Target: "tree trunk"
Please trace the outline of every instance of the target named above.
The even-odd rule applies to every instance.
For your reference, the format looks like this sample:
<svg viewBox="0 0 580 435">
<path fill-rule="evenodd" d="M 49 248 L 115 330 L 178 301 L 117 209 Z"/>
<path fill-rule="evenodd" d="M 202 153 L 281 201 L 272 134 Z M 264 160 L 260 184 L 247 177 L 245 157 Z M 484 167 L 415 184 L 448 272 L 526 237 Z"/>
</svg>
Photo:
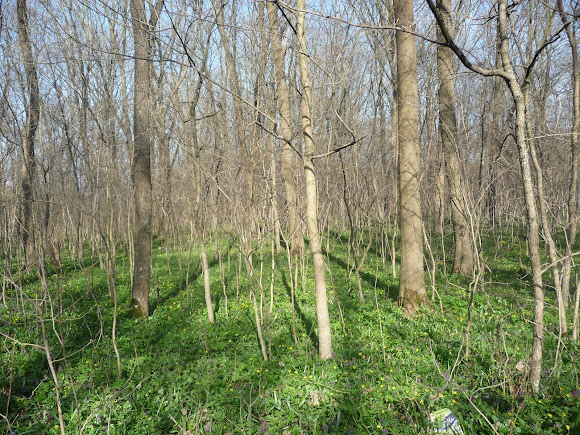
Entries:
<svg viewBox="0 0 580 435">
<path fill-rule="evenodd" d="M 148 23 L 146 18 L 145 7 L 145 0 L 131 0 L 130 7 L 135 49 L 134 94 L 133 154 L 131 164 L 131 175 L 133 183 L 133 197 L 135 212 L 135 219 L 133 231 L 134 256 L 133 269 L 133 281 L 129 317 L 147 318 L 149 314 L 148 301 L 149 297 L 151 254 L 152 183 L 150 158 L 151 148 L 150 111 L 151 71 L 151 52 L 150 33 L 156 24 L 163 0 L 158 0 Z"/>
<path fill-rule="evenodd" d="M 515 123 L 516 131 L 515 138 L 518 150 L 526 208 L 527 222 L 528 249 L 532 271 L 532 280 L 534 299 L 534 312 L 533 331 L 532 354 L 530 358 L 530 382 L 534 396 L 538 394 L 541 376 L 543 345 L 544 311 L 544 298 L 539 248 L 539 238 L 538 215 L 531 172 L 530 157 L 530 152 L 526 138 L 526 115 L 525 97 L 511 63 L 508 33 L 508 7 L 507 0 L 498 0 L 498 23 L 497 27 L 498 39 L 497 53 L 501 60 L 501 68 L 489 69 L 476 65 L 468 60 L 465 54 L 454 42 L 451 36 L 449 27 L 432 0 L 427 0 L 429 7 L 435 16 L 446 41 L 466 67 L 477 73 L 488 76 L 500 76 L 507 84 L 515 104 Z"/>
<path fill-rule="evenodd" d="M 467 276 L 472 274 L 474 265 L 470 228 L 468 220 L 468 210 L 466 202 L 465 186 L 462 179 L 457 147 L 458 132 L 455 108 L 455 91 L 453 62 L 454 56 L 451 49 L 442 45 L 437 45 L 437 59 L 439 90 L 439 126 L 443 151 L 451 205 L 451 210 L 455 248 L 454 257 L 453 272 Z M 437 6 L 450 28 L 451 0 L 438 0 Z M 446 39 L 439 34 L 439 39 L 443 41 Z"/>
<path fill-rule="evenodd" d="M 217 6 L 216 19 L 222 45 L 224 50 L 227 74 L 230 83 L 233 101 L 236 141 L 239 147 L 241 166 L 244 178 L 244 203 L 245 213 L 247 217 L 246 221 L 250 229 L 250 234 L 254 235 L 257 225 L 256 219 L 254 219 L 254 212 L 253 201 L 254 175 L 252 153 L 245 125 L 241 96 L 242 88 L 240 83 L 233 52 L 230 40 L 226 32 L 226 27 L 224 21 L 224 10 L 226 2 L 221 0 Z"/>
<path fill-rule="evenodd" d="M 566 257 L 563 263 L 562 272 L 562 295 L 565 306 L 567 306 L 569 299 L 570 279 L 572 259 L 571 256 L 574 243 L 577 235 L 578 221 L 578 167 L 580 163 L 580 145 L 579 141 L 580 135 L 580 72 L 578 62 L 577 40 L 567 15 L 562 4 L 562 0 L 558 0 L 558 8 L 563 24 L 566 25 L 566 31 L 571 51 L 572 67 L 573 107 L 573 124 L 571 134 L 571 144 L 572 164 L 568 198 L 568 215 L 570 224 L 566 249 Z"/>
<path fill-rule="evenodd" d="M 26 268 L 33 267 L 37 262 L 37 257 L 35 244 L 33 211 L 34 203 L 34 176 L 36 167 L 35 152 L 35 137 L 39 122 L 40 114 L 40 101 L 38 79 L 35 60 L 33 58 L 28 20 L 27 0 L 17 0 L 18 35 L 26 79 L 26 87 L 28 100 L 26 108 L 26 120 L 22 137 L 23 159 L 21 178 L 23 200 L 22 219 L 22 232 L 25 251 Z"/>
<path fill-rule="evenodd" d="M 549 223 L 547 205 L 544 194 L 543 179 L 544 175 L 536 151 L 534 135 L 528 119 L 526 118 L 526 127 L 528 134 L 528 141 L 533 164 L 537 175 L 537 189 L 539 210 L 542 229 L 542 233 L 545 244 L 548 248 L 548 252 L 551 265 L 550 266 L 552 271 L 554 288 L 557 301 L 559 321 L 559 336 L 563 335 L 567 332 L 566 315 L 565 307 L 562 295 L 561 281 L 558 260 L 559 260 L 556 245 L 552 235 Z M 526 87 L 524 93 L 524 103 L 527 111 L 528 106 L 529 97 L 529 87 Z"/>
<path fill-rule="evenodd" d="M 200 256 L 204 279 L 204 294 L 208 316 L 208 319 L 211 324 L 215 324 L 215 315 L 211 295 L 209 265 L 206 253 L 202 219 L 201 208 L 201 193 L 202 189 L 201 166 L 201 148 L 199 145 L 197 135 L 196 110 L 196 105 L 198 101 L 202 82 L 201 76 L 193 98 L 194 100 L 190 108 L 190 121 L 192 125 L 192 133 L 193 151 L 195 154 L 195 186 L 194 223 L 194 229 L 195 235 L 200 244 Z M 205 56 L 204 58 L 204 67 L 205 65 Z"/>
<path fill-rule="evenodd" d="M 498 77 L 492 77 L 491 115 L 489 161 L 487 184 L 488 188 L 485 200 L 485 206 L 490 224 L 493 228 L 498 223 L 499 219 L 497 204 L 497 187 L 499 175 L 498 162 L 500 154 L 501 145 L 500 132 L 500 112 L 502 91 L 502 80 Z M 499 53 L 499 40 L 497 43 L 497 53 L 495 63 L 496 68 L 501 68 L 501 61 Z"/>
<path fill-rule="evenodd" d="M 444 235 L 444 226 L 445 210 L 446 206 L 445 202 L 445 166 L 444 153 L 441 136 L 441 132 L 439 129 L 438 138 L 438 158 L 435 183 L 436 196 L 435 199 L 433 230 L 434 233 L 440 235 Z"/>
<path fill-rule="evenodd" d="M 325 275 L 325 267 L 318 226 L 318 204 L 317 183 L 314 164 L 315 145 L 311 117 L 311 83 L 309 73 L 305 29 L 305 0 L 298 0 L 297 6 L 296 23 L 297 40 L 299 49 L 299 64 L 302 93 L 301 105 L 302 117 L 302 125 L 304 141 L 304 153 L 303 157 L 306 186 L 307 226 L 310 239 L 310 248 L 313 260 L 315 284 L 316 304 L 319 340 L 319 357 L 324 360 L 332 357 L 331 335 Z"/>
<path fill-rule="evenodd" d="M 418 177 L 420 169 L 420 151 L 418 125 L 418 98 L 416 49 L 414 36 L 404 31 L 396 31 L 397 53 L 398 115 L 399 149 L 399 213 L 401 232 L 401 259 L 399 289 L 399 303 L 403 306 L 405 315 L 412 316 L 416 313 L 420 306 L 427 303 L 427 297 L 424 279 L 422 225 L 420 189 Z M 414 13 L 412 0 L 394 0 L 396 26 L 409 30 L 414 31 Z"/>
<path fill-rule="evenodd" d="M 279 107 L 280 118 L 279 122 L 281 136 L 283 140 L 281 152 L 281 170 L 284 182 L 288 212 L 291 253 L 302 255 L 304 251 L 304 238 L 298 210 L 298 199 L 296 181 L 294 177 L 295 167 L 292 148 L 290 144 L 292 140 L 292 134 L 290 112 L 290 99 L 286 75 L 284 53 L 285 53 L 278 27 L 278 16 L 274 0 L 267 0 L 266 4 L 268 15 L 269 27 L 276 78 L 276 91 Z"/>
<path fill-rule="evenodd" d="M 499 0 L 498 30 L 500 41 L 500 53 L 505 74 L 504 78 L 508 85 L 516 106 L 516 138 L 522 175 L 527 215 L 528 237 L 528 244 L 530 260 L 532 269 L 532 280 L 534 299 L 534 318 L 532 352 L 530 360 L 530 380 L 533 392 L 536 396 L 539 392 L 542 365 L 543 343 L 544 313 L 544 299 L 541 264 L 539 249 L 539 238 L 538 215 L 531 172 L 530 157 L 530 151 L 525 137 L 526 125 L 525 99 L 521 87 L 513 70 L 509 54 L 508 28 L 507 17 L 507 0 Z"/>
</svg>

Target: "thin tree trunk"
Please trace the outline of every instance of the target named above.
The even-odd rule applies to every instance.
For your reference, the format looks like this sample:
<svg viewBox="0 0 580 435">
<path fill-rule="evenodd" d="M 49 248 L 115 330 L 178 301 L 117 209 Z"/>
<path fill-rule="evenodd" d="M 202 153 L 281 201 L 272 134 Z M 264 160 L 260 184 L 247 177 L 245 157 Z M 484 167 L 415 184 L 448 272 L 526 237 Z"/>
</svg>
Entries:
<svg viewBox="0 0 580 435">
<path fill-rule="evenodd" d="M 313 260 L 319 341 L 319 357 L 324 360 L 332 357 L 331 335 L 326 283 L 324 258 L 322 253 L 318 222 L 318 201 L 317 184 L 314 161 L 315 147 L 311 116 L 311 83 L 309 74 L 305 27 L 305 0 L 298 0 L 296 18 L 296 28 L 299 53 L 299 65 L 302 96 L 301 103 L 303 138 L 304 136 L 304 153 L 303 158 L 306 186 L 307 226 L 310 239 L 309 243 Z"/>
<path fill-rule="evenodd" d="M 534 136 L 528 119 L 526 119 L 526 126 L 528 133 L 528 138 L 531 156 L 537 176 L 537 183 L 538 199 L 543 238 L 548 248 L 548 252 L 550 260 L 554 286 L 558 306 L 559 324 L 559 332 L 560 336 L 564 335 L 567 331 L 565 307 L 563 301 L 557 249 L 551 233 L 546 206 L 546 201 L 544 196 L 543 177 L 543 172 L 536 153 Z M 525 96 L 525 104 L 527 109 L 528 95 L 529 89 L 526 87 Z"/>
<path fill-rule="evenodd" d="M 397 63 L 396 56 L 397 50 L 396 31 L 394 38 L 390 32 L 385 30 L 382 34 L 384 46 L 386 49 L 386 57 L 390 67 L 391 75 L 392 96 L 389 100 L 391 104 L 391 136 L 392 176 L 393 186 L 398 182 L 399 154 L 399 133 L 398 128 L 399 124 L 398 109 L 399 94 L 398 90 L 397 71 Z M 393 218 L 393 236 L 391 240 L 391 270 L 393 277 L 397 277 L 396 260 L 396 244 L 398 228 L 399 192 L 397 188 L 392 189 L 392 203 L 389 209 L 388 217 L 389 221 Z M 383 1 L 378 1 L 379 19 L 382 26 L 395 25 L 394 6 L 387 2 L 387 6 L 384 8 Z"/>
<path fill-rule="evenodd" d="M 437 170 L 435 184 L 436 191 L 434 219 L 433 226 L 433 230 L 435 234 L 442 235 L 444 234 L 445 197 L 445 166 L 444 153 L 441 136 L 441 130 L 439 130 L 438 137 L 438 157 Z"/>
<path fill-rule="evenodd" d="M 515 122 L 516 132 L 515 137 L 518 150 L 526 208 L 529 257 L 532 269 L 532 280 L 534 299 L 534 312 L 532 354 L 530 358 L 530 382 L 534 396 L 539 393 L 542 363 L 544 318 L 544 298 L 539 248 L 539 238 L 538 215 L 531 172 L 530 157 L 530 152 L 526 138 L 526 114 L 525 97 L 512 66 L 509 51 L 507 12 L 508 7 L 507 0 L 499 0 L 498 17 L 498 53 L 501 59 L 502 68 L 488 69 L 470 62 L 462 51 L 454 42 L 445 21 L 432 0 L 427 0 L 429 7 L 435 16 L 438 24 L 448 44 L 466 67 L 475 72 L 487 76 L 501 76 L 508 86 L 515 104 Z"/>
<path fill-rule="evenodd" d="M 534 299 L 534 318 L 532 352 L 530 363 L 530 380 L 533 392 L 536 396 L 539 392 L 541 376 L 543 348 L 544 308 L 544 297 L 540 256 L 539 249 L 539 239 L 538 216 L 531 172 L 529 147 L 525 137 L 526 121 L 525 102 L 524 95 L 512 67 L 509 55 L 509 49 L 507 15 L 507 0 L 499 0 L 498 30 L 500 41 L 500 52 L 506 81 L 516 105 L 516 138 L 522 175 L 527 215 L 528 237 L 528 243 L 529 253 L 532 270 L 532 279 Z"/>
<path fill-rule="evenodd" d="M 399 303 L 403 306 L 405 315 L 410 316 L 415 315 L 420 306 L 427 303 L 427 297 L 424 279 L 421 204 L 419 180 L 420 164 L 420 153 L 418 123 L 418 100 L 417 67 L 415 36 L 403 31 L 396 31 L 397 52 L 398 116 L 399 150 L 399 213 L 401 233 L 401 260 L 399 286 Z M 396 25 L 409 31 L 414 31 L 414 19 L 413 2 L 409 0 L 394 0 Z"/>
<path fill-rule="evenodd" d="M 34 303 L 39 317 L 42 335 L 43 346 L 54 385 L 55 400 L 56 402 L 60 434 L 65 435 L 65 428 L 61 395 L 61 388 L 56 368 L 54 364 L 54 360 L 51 352 L 45 317 L 46 315 L 46 310 L 45 308 L 47 303 L 51 304 L 49 288 L 44 261 L 44 250 L 42 245 L 39 250 L 40 254 L 39 256 L 38 273 L 42 288 L 43 297 L 39 303 Z"/>
<path fill-rule="evenodd" d="M 195 235 L 200 244 L 200 257 L 202 269 L 204 277 L 204 296 L 208 315 L 208 319 L 211 325 L 215 323 L 215 314 L 212 301 L 210 279 L 209 265 L 205 248 L 204 231 L 202 207 L 202 182 L 201 147 L 198 140 L 197 123 L 197 113 L 196 111 L 200 96 L 203 82 L 203 76 L 200 72 L 197 84 L 192 96 L 189 113 L 189 121 L 191 125 L 192 145 L 195 162 L 194 166 L 195 176 L 195 201 L 193 211 L 193 217 L 194 223 L 193 227 Z M 201 71 L 206 72 L 207 61 L 209 49 L 209 39 L 203 50 L 203 57 Z"/>
<path fill-rule="evenodd" d="M 23 155 L 23 164 L 21 174 L 22 193 L 23 197 L 22 214 L 22 233 L 25 252 L 25 261 L 28 268 L 33 267 L 37 262 L 37 257 L 34 233 L 34 191 L 33 193 L 36 166 L 35 151 L 35 135 L 38 127 L 40 115 L 40 98 L 36 62 L 33 58 L 26 0 L 17 0 L 16 6 L 17 10 L 19 44 L 21 49 L 26 79 L 26 86 L 28 102 L 26 108 L 26 118 L 24 132 L 22 139 Z"/>
<path fill-rule="evenodd" d="M 487 183 L 488 187 L 485 203 L 486 209 L 490 224 L 494 227 L 498 223 L 499 217 L 497 206 L 497 189 L 499 173 L 498 166 L 498 162 L 501 142 L 499 134 L 500 126 L 500 109 L 502 80 L 498 77 L 492 77 L 491 115 L 490 136 L 491 145 L 489 152 L 489 163 Z M 497 45 L 497 53 L 495 63 L 496 68 L 501 67 L 501 61 L 499 53 L 499 39 Z"/>
<path fill-rule="evenodd" d="M 201 214 L 201 193 L 202 189 L 201 174 L 201 148 L 199 145 L 197 136 L 196 113 L 195 106 L 197 103 L 201 86 L 201 77 L 194 95 L 194 101 L 190 107 L 190 121 L 192 125 L 192 134 L 193 150 L 195 154 L 195 189 L 194 220 L 194 233 L 200 244 L 200 256 L 204 280 L 204 294 L 208 315 L 208 319 L 211 324 L 215 323 L 215 317 L 211 295 L 209 267 L 206 253 Z"/>
<path fill-rule="evenodd" d="M 578 167 L 580 163 L 580 74 L 579 67 L 577 41 L 571 24 L 565 11 L 561 0 L 558 0 L 558 8 L 563 23 L 566 27 L 566 32 L 571 51 L 572 65 L 573 109 L 573 124 L 571 134 L 571 144 L 572 164 L 568 198 L 568 216 L 570 224 L 566 249 L 566 257 L 564 260 L 562 270 L 562 291 L 564 304 L 567 306 L 569 299 L 570 279 L 572 260 L 571 256 L 574 243 L 576 239 L 578 226 Z"/>
<path fill-rule="evenodd" d="M 253 215 L 254 211 L 253 202 L 254 175 L 250 145 L 245 128 L 246 122 L 244 121 L 242 101 L 240 100 L 242 87 L 240 83 L 230 39 L 226 32 L 226 27 L 224 21 L 224 11 L 226 2 L 221 0 L 217 6 L 216 15 L 217 26 L 219 31 L 221 43 L 224 50 L 227 73 L 233 95 L 233 102 L 235 126 L 235 133 L 236 141 L 239 146 L 241 166 L 244 178 L 244 206 L 248 224 L 251 231 L 248 233 L 254 235 L 257 223 Z"/>
<path fill-rule="evenodd" d="M 276 253 L 281 253 L 281 227 L 278 209 L 277 185 L 276 178 L 276 145 L 274 136 L 272 134 L 269 139 L 270 151 L 270 174 L 269 180 L 270 194 L 271 212 L 274 234 L 274 242 L 276 249 Z M 271 113 L 271 117 L 275 118 L 275 113 Z"/>
<path fill-rule="evenodd" d="M 575 292 L 574 305 L 574 309 L 572 327 L 572 340 L 579 340 L 580 320 L 580 314 L 579 316 L 580 308 L 580 277 L 577 273 L 576 278 Z"/>
</svg>

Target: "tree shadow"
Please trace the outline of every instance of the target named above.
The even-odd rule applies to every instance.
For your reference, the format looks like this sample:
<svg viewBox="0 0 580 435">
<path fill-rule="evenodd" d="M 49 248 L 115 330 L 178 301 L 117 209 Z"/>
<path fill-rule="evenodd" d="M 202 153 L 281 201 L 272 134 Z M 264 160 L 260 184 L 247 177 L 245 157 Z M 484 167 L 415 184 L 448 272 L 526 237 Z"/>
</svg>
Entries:
<svg viewBox="0 0 580 435">
<path fill-rule="evenodd" d="M 158 285 L 154 290 L 154 298 L 150 298 L 149 307 L 150 315 L 152 315 L 157 307 L 163 304 L 164 300 L 173 298 L 178 296 L 180 292 L 186 289 L 188 285 L 194 282 L 203 274 L 203 270 L 201 266 L 201 261 L 198 257 L 197 262 L 194 267 L 195 260 L 192 263 L 192 268 L 189 275 L 183 273 L 179 273 L 179 278 L 170 291 L 165 294 L 162 293 Z M 221 297 L 219 293 L 212 293 L 212 301 L 214 304 L 214 314 L 217 314 Z M 219 264 L 219 258 L 215 257 L 208 262 L 208 267 L 211 271 L 215 266 Z M 231 249 L 231 245 L 229 245 L 228 249 L 224 255 L 227 255 Z M 229 281 L 229 278 L 226 278 L 226 285 Z"/>
<path fill-rule="evenodd" d="M 298 318 L 305 328 L 308 336 L 315 347 L 318 348 L 318 337 L 314 329 L 314 326 L 311 320 L 310 321 L 301 309 L 295 293 L 294 302 L 294 310 Z M 281 268 L 280 267 L 282 282 L 287 293 L 289 299 L 291 302 L 291 288 L 287 276 L 287 271 Z"/>
<path fill-rule="evenodd" d="M 384 293 L 391 301 L 396 301 L 398 297 L 398 287 L 390 284 L 380 279 L 373 274 L 362 270 L 359 273 L 362 280 L 364 280 L 370 287 L 374 288 L 376 284 L 376 289 L 384 291 Z M 349 266 L 344 260 L 337 256 L 323 249 L 323 254 L 331 261 L 339 266 L 343 269 L 349 271 Z"/>
<path fill-rule="evenodd" d="M 382 254 L 380 244 L 381 238 L 384 234 L 381 231 L 379 236 L 375 235 L 372 240 L 371 245 L 369 249 L 368 254 L 372 254 L 378 258 L 382 258 Z M 335 230 L 329 230 L 328 233 L 331 238 L 338 241 L 348 250 L 349 239 L 348 235 L 341 233 Z M 368 230 L 362 229 L 365 240 L 368 240 L 369 234 Z M 388 245 L 386 254 L 388 257 L 390 254 L 390 249 Z M 396 259 L 399 260 L 400 253 L 398 250 L 396 253 Z M 386 244 L 389 244 L 387 239 Z"/>
</svg>

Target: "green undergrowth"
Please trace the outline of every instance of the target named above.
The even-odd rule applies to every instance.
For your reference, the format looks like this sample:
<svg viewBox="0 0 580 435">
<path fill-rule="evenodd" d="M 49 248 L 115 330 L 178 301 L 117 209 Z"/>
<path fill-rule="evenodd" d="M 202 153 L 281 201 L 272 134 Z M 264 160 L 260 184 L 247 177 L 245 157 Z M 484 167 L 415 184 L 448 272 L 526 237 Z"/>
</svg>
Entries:
<svg viewBox="0 0 580 435">
<path fill-rule="evenodd" d="M 174 433 L 402 434 L 430 433 L 429 413 L 442 408 L 450 408 L 467 433 L 580 434 L 578 367 L 580 344 L 566 340 L 559 344 L 555 298 L 547 285 L 546 324 L 541 394 L 535 398 L 529 392 L 525 367 L 532 345 L 533 300 L 529 283 L 524 241 L 508 233 L 483 238 L 485 273 L 474 293 L 470 311 L 471 280 L 450 274 L 450 239 L 431 241 L 436 263 L 435 282 L 426 281 L 431 303 L 414 318 L 404 318 L 396 302 L 397 278 L 392 275 L 389 253 L 376 241 L 372 244 L 360 275 L 365 302 L 361 304 L 348 250 L 348 234 L 331 233 L 326 256 L 328 292 L 334 356 L 328 361 L 318 359 L 313 275 L 308 259 L 298 274 L 295 308 L 297 343 L 293 340 L 288 263 L 285 253 L 275 255 L 274 302 L 267 319 L 272 359 L 265 362 L 260 352 L 247 276 L 235 243 L 226 237 L 207 243 L 217 324 L 208 324 L 197 246 L 180 254 L 160 240 L 154 245 L 150 317 L 142 321 L 126 317 L 130 296 L 129 260 L 120 245 L 115 278 L 119 302 L 116 337 L 123 375 L 119 378 L 112 337 L 113 305 L 99 259 L 87 253 L 83 266 L 71 261 L 49 271 L 49 305 L 39 306 L 42 290 L 36 275 L 12 273 L 13 282 L 6 285 L 7 306 L 0 305 L 0 327 L 3 334 L 0 375 L 0 413 L 7 418 L 0 422 L 0 433 L 60 433 L 56 404 L 56 390 L 42 345 L 41 325 L 44 321 L 56 372 L 67 433 L 165 434 Z M 260 280 L 269 304 L 272 260 L 269 241 L 254 251 L 255 287 Z"/>
</svg>

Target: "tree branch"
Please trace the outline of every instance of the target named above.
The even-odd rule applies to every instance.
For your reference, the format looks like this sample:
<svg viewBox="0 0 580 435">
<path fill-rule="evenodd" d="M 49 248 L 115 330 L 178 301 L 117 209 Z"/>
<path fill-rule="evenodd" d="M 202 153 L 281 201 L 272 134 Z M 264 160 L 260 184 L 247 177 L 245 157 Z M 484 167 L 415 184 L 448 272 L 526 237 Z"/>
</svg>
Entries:
<svg viewBox="0 0 580 435">
<path fill-rule="evenodd" d="M 358 139 L 356 139 L 347 144 L 338 147 L 333 150 L 329 151 L 325 153 L 313 156 L 312 159 L 318 159 L 323 158 L 338 152 L 355 144 L 366 138 L 366 135 Z"/>
<path fill-rule="evenodd" d="M 485 76 L 498 76 L 507 80 L 509 77 L 503 70 L 495 68 L 494 69 L 488 68 L 475 64 L 467 58 L 462 49 L 457 46 L 453 39 L 441 13 L 437 8 L 433 0 L 427 0 L 428 5 L 432 12 L 435 18 L 443 36 L 446 41 L 444 45 L 448 46 L 456 55 L 464 66 L 475 73 Z"/>
</svg>

